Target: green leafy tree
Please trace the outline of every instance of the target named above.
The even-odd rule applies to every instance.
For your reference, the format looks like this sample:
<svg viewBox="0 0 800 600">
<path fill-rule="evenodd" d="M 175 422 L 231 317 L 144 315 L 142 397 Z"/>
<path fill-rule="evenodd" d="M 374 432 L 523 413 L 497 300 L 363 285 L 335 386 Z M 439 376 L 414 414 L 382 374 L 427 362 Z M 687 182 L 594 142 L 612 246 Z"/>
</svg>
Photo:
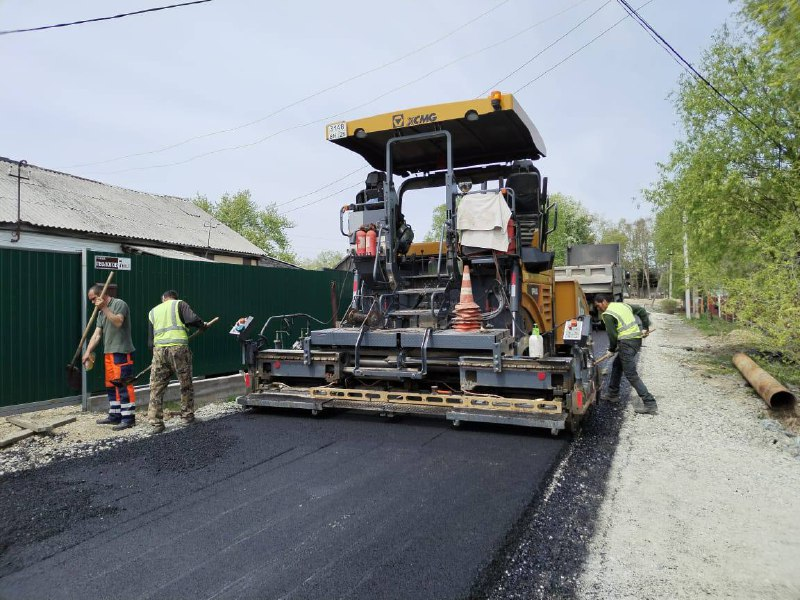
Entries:
<svg viewBox="0 0 800 600">
<path fill-rule="evenodd" d="M 431 227 L 423 239 L 427 242 L 434 241 L 439 241 L 442 234 L 442 229 L 446 220 L 446 205 L 443 203 L 433 208 L 432 221 Z"/>
<path fill-rule="evenodd" d="M 613 224 L 604 220 L 598 220 L 598 237 L 599 243 L 608 244 L 618 244 L 620 248 L 620 257 L 621 265 L 626 272 L 632 273 L 636 271 L 636 266 L 629 248 L 629 233 L 630 225 L 626 220 L 622 219 Z"/>
<path fill-rule="evenodd" d="M 740 25 L 735 31 L 724 28 L 717 36 L 698 68 L 739 110 L 735 110 L 701 82 L 684 75 L 674 100 L 685 132 L 661 170 L 660 179 L 646 194 L 657 210 L 655 239 L 675 252 L 685 230 L 688 238 L 691 286 L 711 292 L 724 287 L 730 294 L 729 307 L 736 309 L 738 316 L 785 344 L 781 351 L 800 362 L 800 321 L 795 317 L 800 298 L 800 165 L 797 142 L 800 135 L 800 7 L 796 0 L 741 0 Z M 663 255 L 667 248 L 659 248 L 658 254 Z"/>
<path fill-rule="evenodd" d="M 323 250 L 315 257 L 311 259 L 301 259 L 299 265 L 307 269 L 316 270 L 321 270 L 327 268 L 333 268 L 345 258 L 346 252 L 342 251 L 328 250 Z"/>
<path fill-rule="evenodd" d="M 270 204 L 263 208 L 259 207 L 252 198 L 249 190 L 242 190 L 234 194 L 224 194 L 218 203 L 210 202 L 205 196 L 198 195 L 194 200 L 195 204 L 266 252 L 271 257 L 294 263 L 297 259 L 286 231 L 294 226 L 293 222 L 278 213 L 277 205 Z"/>
<path fill-rule="evenodd" d="M 652 288 L 651 275 L 657 274 L 660 270 L 657 262 L 653 232 L 653 223 L 651 219 L 638 219 L 631 222 L 623 219 L 614 224 L 602 221 L 599 227 L 600 243 L 617 243 L 620 247 L 621 265 L 625 271 L 631 275 L 631 293 L 637 292 L 644 297 L 648 296 Z"/>
<path fill-rule="evenodd" d="M 555 253 L 555 266 L 562 266 L 566 264 L 566 255 L 567 247 L 578 244 L 589 244 L 596 243 L 597 238 L 595 230 L 599 219 L 583 207 L 577 200 L 558 192 L 549 193 L 549 202 L 558 204 L 558 223 L 555 231 L 551 233 L 547 242 L 547 250 Z"/>
<path fill-rule="evenodd" d="M 639 287 L 641 297 L 649 297 L 652 288 L 651 275 L 655 269 L 655 256 L 654 252 L 651 219 L 638 219 L 630 225 L 628 250 L 630 254 L 630 260 L 635 265 L 636 281 Z"/>
<path fill-rule="evenodd" d="M 670 273 L 673 281 L 672 298 L 683 297 L 684 287 L 683 234 L 683 224 L 680 211 L 674 207 L 670 207 L 657 213 L 654 220 L 653 235 L 656 264 L 660 266 L 663 282 L 661 286 L 662 291 L 668 292 Z"/>
</svg>

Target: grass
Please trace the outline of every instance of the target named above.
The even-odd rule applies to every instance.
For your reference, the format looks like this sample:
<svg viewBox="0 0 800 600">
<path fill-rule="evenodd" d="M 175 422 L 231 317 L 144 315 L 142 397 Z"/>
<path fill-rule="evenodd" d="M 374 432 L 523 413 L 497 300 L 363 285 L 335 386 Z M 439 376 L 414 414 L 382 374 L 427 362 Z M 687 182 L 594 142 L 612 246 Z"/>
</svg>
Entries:
<svg viewBox="0 0 800 600">
<path fill-rule="evenodd" d="M 705 316 L 698 319 L 682 320 L 710 337 L 725 337 L 721 344 L 713 346 L 706 351 L 698 355 L 698 361 L 704 365 L 710 374 L 735 374 L 741 376 L 732 363 L 733 354 L 743 352 L 753 359 L 761 368 L 800 398 L 800 365 L 782 360 L 780 349 L 773 346 L 762 335 L 750 328 L 718 319 L 712 319 Z M 800 418 L 796 409 L 765 409 L 762 417 L 776 420 L 786 429 L 795 433 L 800 433 Z"/>
<path fill-rule="evenodd" d="M 743 329 L 736 322 L 730 322 L 717 318 L 712 319 L 705 315 L 699 318 L 686 321 L 689 324 L 708 335 L 713 336 L 725 335 L 733 331 Z"/>
<path fill-rule="evenodd" d="M 165 401 L 163 404 L 163 409 L 166 413 L 166 411 L 180 412 L 181 408 L 180 401 Z"/>
<path fill-rule="evenodd" d="M 685 322 L 711 337 L 728 336 L 733 339 L 727 340 L 710 354 L 715 358 L 710 362 L 715 363 L 725 361 L 730 365 L 734 353 L 743 352 L 755 361 L 759 366 L 785 385 L 794 386 L 800 386 L 800 365 L 782 358 L 780 348 L 776 348 L 765 339 L 762 335 L 747 327 L 717 319 L 711 320 L 705 317 Z M 735 335 L 734 332 L 739 332 L 743 335 Z"/>
<path fill-rule="evenodd" d="M 710 374 L 721 375 L 726 374 L 739 373 L 732 362 L 733 353 L 726 348 L 720 350 L 716 349 L 710 349 L 706 352 L 699 354 L 699 358 L 698 362 L 703 365 Z"/>
<path fill-rule="evenodd" d="M 776 379 L 785 385 L 800 387 L 800 366 L 796 364 L 790 363 L 753 352 L 748 354 L 760 367 L 766 371 Z"/>
</svg>

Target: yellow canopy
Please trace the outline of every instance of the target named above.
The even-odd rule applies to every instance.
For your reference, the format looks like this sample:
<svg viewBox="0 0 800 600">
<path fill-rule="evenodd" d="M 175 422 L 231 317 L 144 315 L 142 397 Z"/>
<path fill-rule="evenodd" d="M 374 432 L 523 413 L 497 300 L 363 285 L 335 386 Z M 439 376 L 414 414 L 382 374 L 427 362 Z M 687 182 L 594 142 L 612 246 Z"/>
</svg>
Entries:
<svg viewBox="0 0 800 600">
<path fill-rule="evenodd" d="M 447 130 L 452 138 L 454 168 L 482 165 L 528 158 L 535 160 L 547 154 L 541 135 L 511 94 L 502 94 L 499 99 L 479 99 L 420 107 L 392 112 L 362 119 L 333 123 L 326 125 L 326 139 L 360 154 L 374 169 L 386 171 L 386 144 L 391 138 L 432 131 Z M 393 171 L 398 174 L 436 171 L 446 168 L 446 149 L 444 137 L 393 146 Z"/>
</svg>

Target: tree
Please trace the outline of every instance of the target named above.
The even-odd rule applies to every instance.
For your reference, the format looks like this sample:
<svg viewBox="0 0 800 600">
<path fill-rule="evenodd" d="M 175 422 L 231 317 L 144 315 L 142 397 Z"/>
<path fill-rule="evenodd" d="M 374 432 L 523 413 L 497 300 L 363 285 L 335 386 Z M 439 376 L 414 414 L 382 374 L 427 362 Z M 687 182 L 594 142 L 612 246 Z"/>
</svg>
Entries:
<svg viewBox="0 0 800 600">
<path fill-rule="evenodd" d="M 636 268 L 635 262 L 629 249 L 629 233 L 630 225 L 626 220 L 622 219 L 615 224 L 602 220 L 597 223 L 599 243 L 608 244 L 618 244 L 620 248 L 620 257 L 621 265 L 626 273 L 631 273 L 635 272 Z"/>
<path fill-rule="evenodd" d="M 266 252 L 269 256 L 288 262 L 295 262 L 297 259 L 286 231 L 295 226 L 288 218 L 278 213 L 277 205 L 271 204 L 261 209 L 251 197 L 250 190 L 242 190 L 234 194 L 224 194 L 219 202 L 215 203 L 198 194 L 194 200 L 195 204 Z"/>
<path fill-rule="evenodd" d="M 598 221 L 598 217 L 589 212 L 577 201 L 571 197 L 555 192 L 549 194 L 549 202 L 558 204 L 558 220 L 556 230 L 550 234 L 547 244 L 547 250 L 555 253 L 555 265 L 562 266 L 566 264 L 566 255 L 567 247 L 578 244 L 590 244 L 595 243 L 597 238 L 595 231 Z"/>
<path fill-rule="evenodd" d="M 650 278 L 651 270 L 655 265 L 653 260 L 654 256 L 652 237 L 652 226 L 650 221 L 646 219 L 637 219 L 630 227 L 630 249 L 632 262 L 637 266 L 637 271 L 641 272 L 641 281 L 637 276 L 637 283 L 640 283 L 641 297 L 649 297 L 651 289 L 651 282 Z"/>
<path fill-rule="evenodd" d="M 433 241 L 439 241 L 442 234 L 442 229 L 446 220 L 446 204 L 443 203 L 433 208 L 431 228 L 424 237 L 424 241 L 428 242 Z"/>
<path fill-rule="evenodd" d="M 659 270 L 659 264 L 656 259 L 652 219 L 639 219 L 632 222 L 623 219 L 613 225 L 602 221 L 599 226 L 600 243 L 617 243 L 620 247 L 621 265 L 626 273 L 630 273 L 634 279 L 631 283 L 645 298 L 649 295 L 651 287 L 651 274 Z"/>
<path fill-rule="evenodd" d="M 333 268 L 345 258 L 347 252 L 332 250 L 322 250 L 315 258 L 309 259 L 301 259 L 299 265 L 307 269 L 314 270 L 321 270 L 325 268 Z"/>
<path fill-rule="evenodd" d="M 730 294 L 728 307 L 735 308 L 739 316 L 786 345 L 780 349 L 794 360 L 800 362 L 800 320 L 796 317 L 800 301 L 800 168 L 797 141 L 800 137 L 800 33 L 800 4 L 795 0 L 740 0 L 740 26 L 735 33 L 726 28 L 719 33 L 698 68 L 736 108 L 721 99 L 702 82 L 684 75 L 674 100 L 685 132 L 661 169 L 660 179 L 646 194 L 658 211 L 655 238 L 674 247 L 685 218 L 692 286 L 711 292 L 724 287 Z"/>
</svg>

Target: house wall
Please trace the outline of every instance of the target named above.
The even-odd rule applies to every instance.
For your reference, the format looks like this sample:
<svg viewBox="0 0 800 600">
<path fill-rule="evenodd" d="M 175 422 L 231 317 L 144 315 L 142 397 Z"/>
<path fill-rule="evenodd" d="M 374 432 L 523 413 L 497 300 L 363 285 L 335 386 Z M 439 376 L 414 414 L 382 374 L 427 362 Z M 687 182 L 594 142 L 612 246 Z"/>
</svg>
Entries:
<svg viewBox="0 0 800 600">
<path fill-rule="evenodd" d="M 226 264 L 249 265 L 251 261 L 249 258 L 244 258 L 240 256 L 230 256 L 219 254 L 215 254 L 209 256 L 214 262 Z"/>
<path fill-rule="evenodd" d="M 22 232 L 19 242 L 11 242 L 12 232 L 8 230 L 0 230 L 0 247 L 15 249 L 46 250 L 61 252 L 75 252 L 79 253 L 86 248 L 101 252 L 117 253 L 121 252 L 121 243 L 107 242 L 76 237 L 59 236 L 36 233 Z"/>
<path fill-rule="evenodd" d="M 106 253 L 124 253 L 123 246 L 133 245 L 141 246 L 141 244 L 132 244 L 128 241 L 120 242 L 102 241 L 94 239 L 89 239 L 78 236 L 61 236 L 42 233 L 22 232 L 19 242 L 12 242 L 12 230 L 0 230 L 0 248 L 4 247 L 15 249 L 48 250 L 58 252 L 80 252 L 85 249 Z M 207 258 L 216 262 L 228 264 L 246 265 L 255 264 L 255 259 L 238 256 L 230 256 L 223 254 L 209 254 Z M 195 250 L 188 248 L 182 251 L 195 255 Z"/>
</svg>

